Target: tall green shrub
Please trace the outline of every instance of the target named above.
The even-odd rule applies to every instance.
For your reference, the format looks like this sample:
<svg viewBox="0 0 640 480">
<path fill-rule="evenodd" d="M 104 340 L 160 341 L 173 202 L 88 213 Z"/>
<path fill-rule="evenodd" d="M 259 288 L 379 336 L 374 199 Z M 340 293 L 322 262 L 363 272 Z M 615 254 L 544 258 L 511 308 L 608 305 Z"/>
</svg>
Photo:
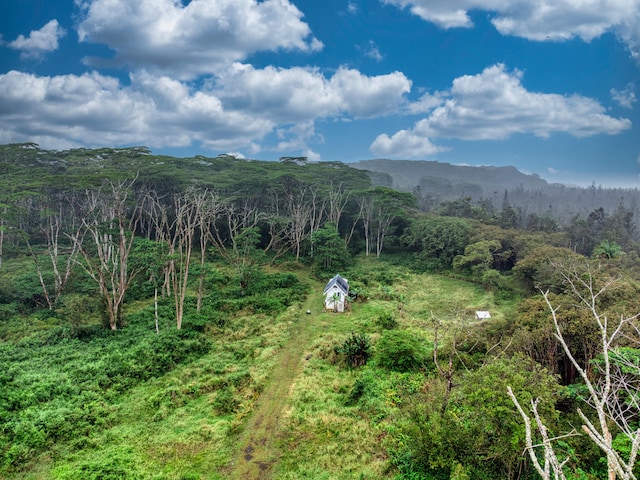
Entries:
<svg viewBox="0 0 640 480">
<path fill-rule="evenodd" d="M 420 340 L 408 332 L 403 330 L 386 330 L 377 343 L 375 357 L 379 366 L 392 370 L 401 372 L 405 372 L 417 369 L 424 365 L 427 355 L 426 349 L 421 345 Z"/>
</svg>

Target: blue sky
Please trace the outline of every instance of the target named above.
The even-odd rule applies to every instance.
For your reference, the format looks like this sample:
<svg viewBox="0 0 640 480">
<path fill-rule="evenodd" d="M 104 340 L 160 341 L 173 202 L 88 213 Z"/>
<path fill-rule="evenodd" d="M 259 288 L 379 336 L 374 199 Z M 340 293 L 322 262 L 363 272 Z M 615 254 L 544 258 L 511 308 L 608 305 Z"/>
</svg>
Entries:
<svg viewBox="0 0 640 480">
<path fill-rule="evenodd" d="M 181 156 L 230 154 L 266 160 L 303 155 L 310 159 L 349 162 L 370 158 L 423 159 L 470 165 L 511 165 L 554 182 L 627 186 L 640 185 L 640 0 L 190 0 L 0 0 L 0 143 L 33 141 L 50 150 L 83 147 L 146 145 L 155 153 Z"/>
</svg>

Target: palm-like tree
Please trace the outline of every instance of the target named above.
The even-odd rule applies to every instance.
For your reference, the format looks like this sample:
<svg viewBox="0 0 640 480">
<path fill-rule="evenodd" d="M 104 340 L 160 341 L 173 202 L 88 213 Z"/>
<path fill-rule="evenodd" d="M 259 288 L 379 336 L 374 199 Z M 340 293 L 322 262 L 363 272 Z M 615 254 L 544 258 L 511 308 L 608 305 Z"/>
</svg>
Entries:
<svg viewBox="0 0 640 480">
<path fill-rule="evenodd" d="M 620 256 L 624 253 L 621 246 L 615 242 L 607 240 L 604 240 L 594 248 L 592 256 L 597 257 L 611 259 L 616 258 Z"/>
</svg>

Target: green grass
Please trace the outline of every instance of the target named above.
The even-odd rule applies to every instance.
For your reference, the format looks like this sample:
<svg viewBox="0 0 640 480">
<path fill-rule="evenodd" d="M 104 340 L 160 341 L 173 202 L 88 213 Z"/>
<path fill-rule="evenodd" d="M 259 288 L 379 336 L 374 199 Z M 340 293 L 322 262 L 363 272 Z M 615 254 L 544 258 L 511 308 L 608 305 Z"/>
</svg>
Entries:
<svg viewBox="0 0 640 480">
<path fill-rule="evenodd" d="M 90 478 L 102 471 L 113 471 L 116 478 L 142 478 L 181 479 L 188 473 L 196 478 L 226 478 L 210 472 L 223 471 L 235 453 L 238 434 L 273 368 L 276 357 L 274 353 L 286 338 L 287 329 L 267 318 L 238 318 L 238 330 L 212 335 L 211 353 L 159 377 L 143 382 L 114 399 L 109 406 L 110 425 L 85 438 L 81 438 L 72 445 L 54 448 L 37 458 L 38 470 L 31 473 L 18 473 L 14 478 Z M 232 393 L 232 410 L 221 412 L 216 398 L 224 388 Z M 118 465 L 126 467 L 126 476 L 118 470 Z M 73 472 L 82 472 L 82 476 L 75 477 Z"/>
<path fill-rule="evenodd" d="M 241 479 L 262 478 L 285 479 L 311 478 L 315 479 L 394 478 L 395 474 L 387 453 L 386 442 L 406 393 L 421 388 L 424 376 L 422 372 L 401 374 L 382 371 L 373 365 L 353 370 L 340 363 L 334 349 L 353 332 L 370 335 L 374 348 L 383 331 L 376 321 L 381 314 L 390 313 L 398 320 L 398 328 L 407 329 L 427 343 L 433 341 L 429 322 L 432 314 L 445 321 L 456 319 L 472 321 L 476 309 L 489 309 L 496 319 L 504 315 L 490 293 L 477 286 L 447 277 L 407 274 L 395 267 L 385 268 L 382 263 L 371 262 L 371 275 L 361 266 L 360 278 L 368 278 L 369 302 L 353 304 L 351 310 L 343 315 L 322 311 L 322 282 L 307 280 L 313 287 L 305 301 L 297 302 L 278 315 L 239 313 L 224 327 L 209 327 L 205 332 L 209 351 L 182 361 L 165 370 L 130 381 L 97 400 L 99 405 L 89 406 L 104 416 L 82 436 L 64 438 L 28 453 L 31 460 L 20 469 L 6 471 L 2 478 L 27 480 L 44 479 Z M 115 344 L 105 344 L 106 351 L 90 360 L 73 340 L 50 346 L 42 345 L 40 359 L 61 352 L 64 345 L 70 345 L 68 356 L 43 364 L 59 366 L 60 372 L 76 370 L 89 374 L 92 363 L 99 366 Z M 47 324 L 43 330 L 54 328 Z"/>
<path fill-rule="evenodd" d="M 398 317 L 400 328 L 409 328 L 426 341 L 433 341 L 427 327 L 431 312 L 444 318 L 466 315 L 473 319 L 476 308 L 489 309 L 500 317 L 491 295 L 475 285 L 441 276 L 421 275 L 404 275 L 393 280 L 393 288 L 400 299 L 384 300 L 375 296 L 366 303 L 356 303 L 350 312 L 344 315 L 331 315 L 321 323 L 322 328 L 311 342 L 305 360 L 304 368 L 293 384 L 283 427 L 281 449 L 284 453 L 274 471 L 273 477 L 286 479 L 307 478 L 349 479 L 356 478 L 392 478 L 396 475 L 390 465 L 383 440 L 392 425 L 405 392 L 418 388 L 423 384 L 423 374 L 394 374 L 374 369 L 368 373 L 366 382 L 374 392 L 366 392 L 354 405 L 350 405 L 349 397 L 362 371 L 348 369 L 336 363 L 332 348 L 340 343 L 353 331 L 370 333 L 374 342 L 380 337 L 374 320 L 383 312 L 392 312 Z"/>
</svg>

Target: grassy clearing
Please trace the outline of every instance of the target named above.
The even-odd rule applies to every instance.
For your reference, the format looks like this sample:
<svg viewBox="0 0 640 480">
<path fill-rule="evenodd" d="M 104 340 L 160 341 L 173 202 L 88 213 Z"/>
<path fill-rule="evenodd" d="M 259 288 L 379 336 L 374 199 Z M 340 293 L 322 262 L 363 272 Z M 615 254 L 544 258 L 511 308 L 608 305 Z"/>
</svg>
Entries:
<svg viewBox="0 0 640 480">
<path fill-rule="evenodd" d="M 272 478 L 285 479 L 311 478 L 316 479 L 393 478 L 395 474 L 389 463 L 384 440 L 391 428 L 405 393 L 418 390 L 424 385 L 423 373 L 399 374 L 377 369 L 374 365 L 357 370 L 351 370 L 337 363 L 333 349 L 353 331 L 362 332 L 371 336 L 374 344 L 382 332 L 375 320 L 383 313 L 390 312 L 397 317 L 400 328 L 413 330 L 427 342 L 432 342 L 431 333 L 426 329 L 431 313 L 450 319 L 462 312 L 472 318 L 476 309 L 488 309 L 500 315 L 491 295 L 474 285 L 444 277 L 424 275 L 403 275 L 390 285 L 383 283 L 369 286 L 376 293 L 367 303 L 354 303 L 352 311 L 345 315 L 330 314 L 321 324 L 321 330 L 311 342 L 305 355 L 304 368 L 294 382 L 282 425 L 284 430 L 280 442 L 281 457 L 273 472 Z M 363 392 L 356 397 L 356 384 L 364 385 Z M 385 287 L 393 287 L 391 296 Z"/>
<path fill-rule="evenodd" d="M 251 411 L 264 386 L 276 359 L 275 353 L 286 340 L 288 332 L 283 323 L 262 317 L 237 319 L 243 326 L 232 332 L 214 334 L 211 353 L 187 365 L 180 366 L 168 374 L 142 383 L 117 399 L 110 407 L 111 425 L 94 435 L 80 439 L 72 445 L 64 445 L 37 459 L 37 469 L 18 474 L 12 478 L 31 479 L 57 478 L 64 479 L 117 478 L 148 478 L 169 480 L 191 478 L 227 478 L 223 471 L 235 453 L 240 429 Z"/>
<path fill-rule="evenodd" d="M 382 431 L 379 426 L 355 407 L 347 405 L 348 396 L 358 373 L 342 371 L 336 368 L 326 368 L 322 359 L 315 359 L 308 362 L 301 377 L 297 379 L 293 387 L 289 407 L 286 413 L 284 425 L 285 433 L 281 441 L 281 450 L 286 453 L 277 467 L 274 478 L 330 478 L 334 479 L 369 478 L 385 478 L 386 454 L 379 441 Z"/>
<path fill-rule="evenodd" d="M 386 451 L 386 440 L 406 392 L 420 390 L 424 382 L 422 372 L 400 374 L 378 369 L 374 363 L 353 371 L 340 363 L 334 350 L 353 332 L 369 335 L 374 347 L 384 331 L 377 318 L 390 313 L 397 321 L 399 329 L 409 330 L 427 344 L 432 341 L 428 322 L 432 313 L 445 319 L 471 316 L 476 309 L 488 309 L 497 317 L 503 314 L 490 295 L 480 287 L 445 277 L 406 274 L 374 263 L 370 274 L 365 270 L 359 274 L 368 278 L 369 301 L 357 303 L 345 315 L 321 311 L 323 283 L 313 281 L 310 295 L 278 316 L 241 314 L 224 327 L 209 327 L 205 334 L 210 347 L 206 354 L 108 396 L 108 403 L 100 404 L 101 426 L 84 436 L 59 442 L 37 455 L 21 470 L 7 474 L 6 478 L 23 480 L 56 479 L 74 480 L 103 479 L 287 479 L 310 478 L 316 479 L 393 478 L 395 474 Z M 81 362 L 79 350 L 73 349 L 68 357 Z"/>
<path fill-rule="evenodd" d="M 228 470 L 226 478 L 242 480 L 262 478 L 267 478 L 273 467 L 279 460 L 281 453 L 276 441 L 281 431 L 281 422 L 284 407 L 290 395 L 290 388 L 302 365 L 304 350 L 327 314 L 319 313 L 319 302 L 316 296 L 318 291 L 322 286 L 315 282 L 312 293 L 303 304 L 290 308 L 281 319 L 290 333 L 289 339 L 280 352 L 269 352 L 276 362 L 269 376 L 267 388 L 262 392 L 252 415 L 238 444 L 241 446 Z M 306 311 L 315 312 L 309 315 Z"/>
<path fill-rule="evenodd" d="M 409 320 L 420 321 L 425 318 L 429 318 L 432 314 L 439 318 L 448 319 L 457 317 L 461 320 L 472 321 L 476 310 L 490 310 L 496 314 L 500 313 L 495 308 L 495 301 L 492 293 L 479 286 L 442 276 L 416 275 L 408 278 L 399 288 L 406 300 L 403 310 L 407 315 Z"/>
</svg>

